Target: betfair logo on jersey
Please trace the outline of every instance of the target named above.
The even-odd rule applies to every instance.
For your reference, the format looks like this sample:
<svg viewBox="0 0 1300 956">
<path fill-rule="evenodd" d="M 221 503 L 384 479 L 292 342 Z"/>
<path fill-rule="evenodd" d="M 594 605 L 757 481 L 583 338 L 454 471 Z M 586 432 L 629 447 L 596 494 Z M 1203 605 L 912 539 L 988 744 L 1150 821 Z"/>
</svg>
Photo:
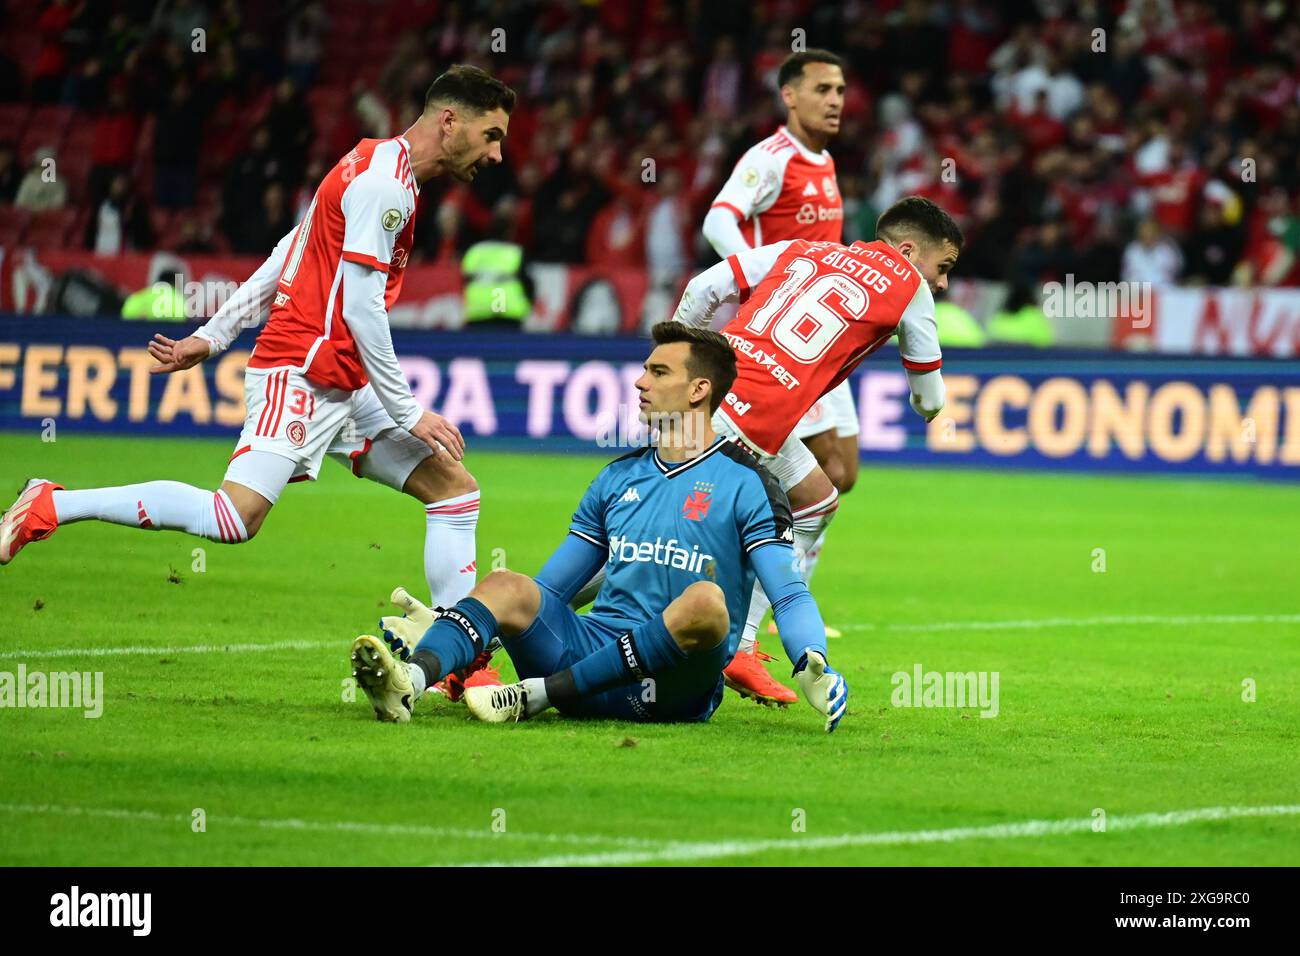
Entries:
<svg viewBox="0 0 1300 956">
<path fill-rule="evenodd" d="M 665 541 L 658 536 L 653 543 L 646 541 L 636 542 L 616 535 L 610 537 L 608 545 L 608 563 L 612 565 L 620 563 L 648 563 L 698 573 L 713 559 L 712 555 L 700 551 L 698 545 L 692 545 L 689 551 L 673 537 Z"/>
<path fill-rule="evenodd" d="M 396 230 L 402 221 L 402 216 L 399 210 L 394 208 L 386 211 L 383 215 L 381 221 L 384 229 L 391 232 Z"/>
</svg>

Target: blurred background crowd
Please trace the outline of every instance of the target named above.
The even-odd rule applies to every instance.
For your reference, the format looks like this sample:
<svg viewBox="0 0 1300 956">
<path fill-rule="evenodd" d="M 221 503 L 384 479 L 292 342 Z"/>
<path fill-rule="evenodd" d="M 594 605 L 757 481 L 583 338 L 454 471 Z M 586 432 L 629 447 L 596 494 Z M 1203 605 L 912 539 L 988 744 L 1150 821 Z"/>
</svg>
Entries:
<svg viewBox="0 0 1300 956">
<path fill-rule="evenodd" d="M 1300 285 L 1300 8 L 1284 0 L 880 0 L 644 0 L 640 2 L 418 0 L 402 3 L 199 0 L 0 0 L 5 28 L 0 50 L 0 244 L 79 246 L 103 253 L 160 248 L 264 255 L 297 219 L 325 170 L 363 136 L 394 136 L 413 122 L 430 81 L 451 62 L 472 62 L 492 71 L 519 92 L 503 165 L 483 172 L 471 187 L 434 180 L 420 193 L 416 260 L 453 259 L 484 237 L 516 241 L 536 261 L 633 266 L 668 281 L 716 258 L 699 235 L 704 212 L 741 153 L 782 122 L 775 70 L 795 41 L 841 53 L 849 67 L 845 123 L 832 147 L 845 204 L 845 240 L 871 238 L 876 214 L 902 194 L 926 194 L 955 214 L 969 238 L 958 274 L 1004 281 L 1023 291 L 1065 278 L 1219 285 Z"/>
</svg>

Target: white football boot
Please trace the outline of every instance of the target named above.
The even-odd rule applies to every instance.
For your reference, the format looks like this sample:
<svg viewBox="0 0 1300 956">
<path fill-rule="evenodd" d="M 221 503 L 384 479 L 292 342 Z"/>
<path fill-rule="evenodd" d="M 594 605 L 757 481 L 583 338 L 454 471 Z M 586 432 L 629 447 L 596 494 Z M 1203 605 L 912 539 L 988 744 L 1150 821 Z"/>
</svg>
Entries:
<svg viewBox="0 0 1300 956">
<path fill-rule="evenodd" d="M 396 659 L 382 640 L 369 635 L 361 635 L 353 643 L 351 653 L 352 674 L 369 699 L 378 721 L 404 723 L 410 722 L 414 697 L 414 688 L 406 664 Z"/>
<path fill-rule="evenodd" d="M 527 706 L 528 697 L 524 682 L 498 686 L 476 686 L 465 688 L 464 699 L 471 714 L 480 721 L 491 723 L 517 722 L 528 717 Z"/>
</svg>

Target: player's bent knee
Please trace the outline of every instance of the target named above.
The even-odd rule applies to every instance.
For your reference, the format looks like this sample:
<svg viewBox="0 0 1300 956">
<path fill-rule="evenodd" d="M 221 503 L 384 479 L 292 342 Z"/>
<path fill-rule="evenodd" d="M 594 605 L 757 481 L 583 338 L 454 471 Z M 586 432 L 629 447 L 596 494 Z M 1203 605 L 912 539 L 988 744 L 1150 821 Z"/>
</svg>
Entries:
<svg viewBox="0 0 1300 956">
<path fill-rule="evenodd" d="M 506 636 L 512 636 L 526 629 L 536 617 L 540 607 L 540 594 L 537 584 L 528 576 L 512 571 L 501 569 L 490 573 L 477 583 L 469 595 L 484 604 L 496 619 L 500 630 Z"/>
<path fill-rule="evenodd" d="M 832 486 L 841 493 L 848 489 L 844 487 L 847 480 L 846 470 L 838 459 L 832 458 L 822 466 L 827 478 Z"/>
<path fill-rule="evenodd" d="M 456 461 L 445 453 L 437 453 L 425 458 L 410 475 L 403 488 L 404 493 L 416 498 L 423 503 L 428 504 L 450 498 L 473 493 L 479 490 L 479 484 L 461 462 Z"/>
<path fill-rule="evenodd" d="M 701 653 L 715 648 L 725 640 L 730 628 L 730 620 L 723 591 L 717 585 L 710 582 L 694 582 L 670 606 L 664 620 L 676 643 L 688 654 Z"/>
</svg>

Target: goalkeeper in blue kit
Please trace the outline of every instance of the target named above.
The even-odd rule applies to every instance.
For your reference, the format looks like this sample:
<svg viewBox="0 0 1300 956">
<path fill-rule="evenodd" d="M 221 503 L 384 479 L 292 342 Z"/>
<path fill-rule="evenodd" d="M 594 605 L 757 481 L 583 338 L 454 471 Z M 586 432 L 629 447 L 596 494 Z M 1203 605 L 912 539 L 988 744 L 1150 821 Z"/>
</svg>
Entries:
<svg viewBox="0 0 1300 956">
<path fill-rule="evenodd" d="M 453 608 L 432 612 L 398 588 L 393 597 L 407 615 L 382 619 L 383 640 L 363 634 L 352 644 L 352 670 L 381 721 L 408 722 L 416 698 L 446 676 L 483 663 L 499 639 L 521 679 L 510 686 L 469 686 L 464 697 L 473 716 L 489 722 L 527 719 L 553 707 L 563 714 L 647 721 L 701 721 L 709 719 L 724 697 L 723 670 L 736 651 L 756 576 L 769 596 L 780 635 L 803 695 L 823 716 L 826 732 L 834 730 L 847 710 L 846 681 L 828 665 L 823 620 L 798 571 L 788 499 L 771 476 L 747 450 L 714 432 L 709 420 L 736 378 L 735 355 L 725 338 L 712 331 L 666 321 L 653 327 L 655 346 L 637 383 L 641 420 L 657 431 L 657 441 L 614 460 L 602 469 L 581 499 L 566 538 L 534 578 L 508 570 L 493 571 Z M 606 579 L 589 614 L 577 615 L 569 601 L 603 567 Z"/>
</svg>

